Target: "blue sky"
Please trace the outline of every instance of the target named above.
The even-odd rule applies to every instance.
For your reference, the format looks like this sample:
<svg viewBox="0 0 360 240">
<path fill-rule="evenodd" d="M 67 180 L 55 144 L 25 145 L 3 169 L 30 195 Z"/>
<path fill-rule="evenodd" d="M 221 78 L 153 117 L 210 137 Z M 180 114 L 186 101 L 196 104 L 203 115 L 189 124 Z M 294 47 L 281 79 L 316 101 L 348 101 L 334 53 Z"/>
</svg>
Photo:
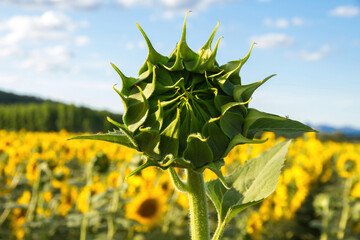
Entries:
<svg viewBox="0 0 360 240">
<path fill-rule="evenodd" d="M 188 17 L 187 41 L 192 50 L 198 50 L 205 42 L 219 19 L 220 25 L 216 37 L 223 36 L 217 55 L 218 62 L 222 64 L 245 56 L 252 42 L 257 42 L 250 59 L 242 69 L 240 74 L 244 84 L 261 80 L 274 73 L 278 75 L 257 90 L 250 105 L 260 110 L 292 118 L 308 123 L 360 127 L 360 0 L 320 0 L 316 1 L 272 0 L 193 0 L 70 0 L 66 1 L 44 0 L 0 0 L 0 89 L 21 94 L 27 94 L 99 109 L 105 109 L 115 112 L 122 112 L 123 107 L 120 99 L 112 89 L 113 84 L 120 84 L 120 79 L 109 63 L 113 62 L 127 75 L 136 76 L 139 68 L 146 59 L 147 51 L 145 43 L 135 24 L 140 24 L 158 51 L 168 56 L 180 38 L 184 16 L 188 10 L 192 10 Z"/>
</svg>

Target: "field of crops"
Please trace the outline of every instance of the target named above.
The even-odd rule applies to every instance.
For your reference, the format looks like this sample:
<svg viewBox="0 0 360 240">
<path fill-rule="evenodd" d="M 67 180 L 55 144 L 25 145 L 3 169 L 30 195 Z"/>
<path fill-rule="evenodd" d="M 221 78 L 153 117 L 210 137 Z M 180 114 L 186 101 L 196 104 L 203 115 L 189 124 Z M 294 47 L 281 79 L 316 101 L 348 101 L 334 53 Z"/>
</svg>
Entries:
<svg viewBox="0 0 360 240">
<path fill-rule="evenodd" d="M 185 239 L 189 239 L 187 210 L 188 206 L 186 195 L 174 191 L 168 173 L 154 168 L 148 168 L 137 175 L 125 179 L 127 174 L 141 164 L 141 155 L 121 146 L 105 142 L 82 140 L 67 141 L 73 134 L 63 131 L 55 133 L 11 132 L 0 130 L 0 239 Z M 232 220 L 224 233 L 224 239 L 358 239 L 360 235 L 360 144 L 327 142 L 320 142 L 314 134 L 308 134 L 303 137 L 295 139 L 290 146 L 286 161 L 275 192 L 263 202 L 245 211 Z M 272 133 L 266 133 L 261 138 L 270 138 L 266 143 L 257 145 L 246 145 L 234 148 L 225 160 L 226 166 L 222 168 L 224 174 L 230 173 L 235 167 L 254 157 L 283 139 L 276 139 Z M 212 231 L 216 226 L 216 212 L 209 202 Z M 216 176 L 205 170 L 206 181 Z"/>
</svg>

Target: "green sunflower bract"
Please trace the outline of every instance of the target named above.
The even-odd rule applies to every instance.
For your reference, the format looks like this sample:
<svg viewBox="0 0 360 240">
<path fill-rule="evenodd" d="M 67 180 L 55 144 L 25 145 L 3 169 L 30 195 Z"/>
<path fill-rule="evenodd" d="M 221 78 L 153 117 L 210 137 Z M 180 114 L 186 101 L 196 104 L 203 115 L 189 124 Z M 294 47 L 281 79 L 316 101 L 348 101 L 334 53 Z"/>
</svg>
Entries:
<svg viewBox="0 0 360 240">
<path fill-rule="evenodd" d="M 146 162 L 132 173 L 133 174 L 149 166 L 157 166 L 165 169 L 169 167 L 180 167 L 200 171 L 208 168 L 216 173 L 222 179 L 220 168 L 224 163 L 223 159 L 233 147 L 240 144 L 255 143 L 261 143 L 267 140 L 254 140 L 254 135 L 260 131 L 288 132 L 286 133 L 314 131 L 313 129 L 299 122 L 278 116 L 262 112 L 248 107 L 253 92 L 273 76 L 272 75 L 259 82 L 243 85 L 239 73 L 242 67 L 249 58 L 253 45 L 247 55 L 242 59 L 229 62 L 223 65 L 219 65 L 216 60 L 216 56 L 221 36 L 217 41 L 212 51 L 211 47 L 219 22 L 205 44 L 197 53 L 191 50 L 186 42 L 186 16 L 185 18 L 181 39 L 169 57 L 163 56 L 155 50 L 142 28 L 138 26 L 148 46 L 148 55 L 146 61 L 139 71 L 138 78 L 126 77 L 115 65 L 111 64 L 121 77 L 122 85 L 120 90 L 115 89 L 123 101 L 125 108 L 122 125 L 109 118 L 107 119 L 120 129 L 104 134 L 80 136 L 74 138 L 103 140 L 118 143 L 142 152 L 146 158 Z"/>
</svg>

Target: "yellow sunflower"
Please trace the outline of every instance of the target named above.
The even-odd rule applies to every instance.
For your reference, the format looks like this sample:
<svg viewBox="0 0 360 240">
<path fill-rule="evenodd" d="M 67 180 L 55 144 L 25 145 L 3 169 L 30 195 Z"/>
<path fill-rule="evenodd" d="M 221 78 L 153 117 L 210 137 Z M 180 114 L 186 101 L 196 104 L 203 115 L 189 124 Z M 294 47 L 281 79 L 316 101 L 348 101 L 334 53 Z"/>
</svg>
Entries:
<svg viewBox="0 0 360 240">
<path fill-rule="evenodd" d="M 38 164 L 39 166 L 37 159 L 39 154 L 38 153 L 34 153 L 29 160 L 26 166 L 26 178 L 31 182 L 33 182 L 39 177 L 40 173 L 39 169 L 38 168 Z"/>
<path fill-rule="evenodd" d="M 120 173 L 118 171 L 114 171 L 110 173 L 107 178 L 107 185 L 110 187 L 115 188 L 119 187 Z"/>
<path fill-rule="evenodd" d="M 253 240 L 258 239 L 262 236 L 261 235 L 263 228 L 261 217 L 259 213 L 257 212 L 253 212 L 250 217 L 247 221 L 246 226 L 246 232 L 250 235 Z"/>
<path fill-rule="evenodd" d="M 336 162 L 336 168 L 339 175 L 344 178 L 348 178 L 354 176 L 356 173 L 356 171 L 359 166 L 357 166 L 358 160 L 357 162 L 356 156 L 355 158 L 356 153 L 352 153 L 346 152 L 344 153 L 342 153 L 338 158 Z"/>
<path fill-rule="evenodd" d="M 163 216 L 167 209 L 167 197 L 158 191 L 147 192 L 143 192 L 141 193 L 125 206 L 125 216 L 126 218 L 135 220 L 147 228 L 151 228 L 155 226 L 161 222 Z"/>
<path fill-rule="evenodd" d="M 17 203 L 21 205 L 24 205 L 29 203 L 31 198 L 31 192 L 27 190 L 25 190 L 22 194 L 17 200 Z"/>
</svg>

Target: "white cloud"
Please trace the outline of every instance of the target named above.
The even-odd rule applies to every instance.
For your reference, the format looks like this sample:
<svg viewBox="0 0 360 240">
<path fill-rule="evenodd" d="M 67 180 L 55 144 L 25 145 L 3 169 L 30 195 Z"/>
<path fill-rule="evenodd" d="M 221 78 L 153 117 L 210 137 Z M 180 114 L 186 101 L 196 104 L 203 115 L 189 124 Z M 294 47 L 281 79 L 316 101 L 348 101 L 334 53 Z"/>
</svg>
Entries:
<svg viewBox="0 0 360 240">
<path fill-rule="evenodd" d="M 41 72 L 48 71 L 70 70 L 74 69 L 70 65 L 71 54 L 69 49 L 63 45 L 65 43 L 70 45 L 84 46 L 90 42 L 89 37 L 82 35 L 74 36 L 78 28 L 85 27 L 88 23 L 81 21 L 74 21 L 66 15 L 62 13 L 51 11 L 47 11 L 42 14 L 36 16 L 14 16 L 0 22 L 0 56 L 4 59 L 8 59 L 21 56 L 20 67 Z"/>
<path fill-rule="evenodd" d="M 103 5 L 106 2 L 102 0 L 62 0 L 64 1 L 58 0 L 2 0 L 1 3 L 4 4 L 13 5 L 23 7 L 39 9 L 58 8 L 66 9 L 79 10 L 89 10 L 96 9 Z"/>
<path fill-rule="evenodd" d="M 17 46 L 6 46 L 8 47 L 0 48 L 0 58 L 3 57 L 3 58 L 10 57 L 18 57 L 23 55 L 24 53 L 24 51 L 20 48 Z"/>
<path fill-rule="evenodd" d="M 50 11 L 48 11 L 39 16 L 16 16 L 12 17 L 6 21 L 0 22 L 0 45 L 11 45 L 19 43 L 19 42 L 32 40 L 33 41 L 52 40 L 56 40 L 63 39 L 67 37 L 69 33 L 73 31 L 79 27 L 86 25 L 86 22 L 75 22 L 65 15 L 61 13 Z"/>
<path fill-rule="evenodd" d="M 282 18 L 282 19 L 273 20 L 269 18 L 266 18 L 264 21 L 264 25 L 268 27 L 286 28 L 290 25 L 290 22 L 286 19 Z"/>
<path fill-rule="evenodd" d="M 128 50 L 140 49 L 144 49 L 146 46 L 146 45 L 144 41 L 140 41 L 136 42 L 128 42 L 125 44 L 125 48 Z"/>
<path fill-rule="evenodd" d="M 116 3 L 123 7 L 129 8 L 132 7 L 139 5 L 142 6 L 152 6 L 154 5 L 154 1 L 152 0 L 143 0 L 145 1 L 137 0 L 116 0 Z"/>
<path fill-rule="evenodd" d="M 256 36 L 253 36 L 250 41 L 252 42 L 256 42 L 258 47 L 267 49 L 279 47 L 287 47 L 292 45 L 294 41 L 294 38 L 285 34 L 274 33 L 270 33 L 268 34 Z"/>
<path fill-rule="evenodd" d="M 90 42 L 90 40 L 88 36 L 77 36 L 74 40 L 75 44 L 78 46 L 84 46 L 89 44 Z"/>
<path fill-rule="evenodd" d="M 59 45 L 54 47 L 42 49 L 38 49 L 31 51 L 28 57 L 20 63 L 20 67 L 30 69 L 34 69 L 39 72 L 65 70 L 69 70 L 70 68 L 69 61 L 72 55 L 70 51 L 63 45 Z"/>
<path fill-rule="evenodd" d="M 343 17 L 354 17 L 358 15 L 359 15 L 360 11 L 358 7 L 354 6 L 340 6 L 330 11 L 330 15 L 334 16 Z"/>
<path fill-rule="evenodd" d="M 290 19 L 281 18 L 277 19 L 274 20 L 270 18 L 266 18 L 264 21 L 264 25 L 268 27 L 283 28 L 287 28 L 290 26 L 300 26 L 304 25 L 304 20 L 301 18 L 297 17 L 293 17 L 290 21 Z"/>
<path fill-rule="evenodd" d="M 324 45 L 317 51 L 312 52 L 304 51 L 300 52 L 299 57 L 300 55 L 300 58 L 306 61 L 319 61 L 325 58 L 327 53 L 331 50 L 330 46 L 326 45 Z"/>
<path fill-rule="evenodd" d="M 297 17 L 293 17 L 291 21 L 294 26 L 300 26 L 304 25 L 305 21 L 301 18 Z"/>
<path fill-rule="evenodd" d="M 166 19 L 171 19 L 178 14 L 183 15 L 186 11 L 191 10 L 195 12 L 205 11 L 210 5 L 221 4 L 232 0 L 142 0 L 144 1 L 138 0 L 116 0 L 117 4 L 123 7 L 129 8 L 134 7 L 154 7 L 162 9 L 161 15 L 153 16 L 153 20 L 154 19 L 159 16 Z"/>
</svg>

